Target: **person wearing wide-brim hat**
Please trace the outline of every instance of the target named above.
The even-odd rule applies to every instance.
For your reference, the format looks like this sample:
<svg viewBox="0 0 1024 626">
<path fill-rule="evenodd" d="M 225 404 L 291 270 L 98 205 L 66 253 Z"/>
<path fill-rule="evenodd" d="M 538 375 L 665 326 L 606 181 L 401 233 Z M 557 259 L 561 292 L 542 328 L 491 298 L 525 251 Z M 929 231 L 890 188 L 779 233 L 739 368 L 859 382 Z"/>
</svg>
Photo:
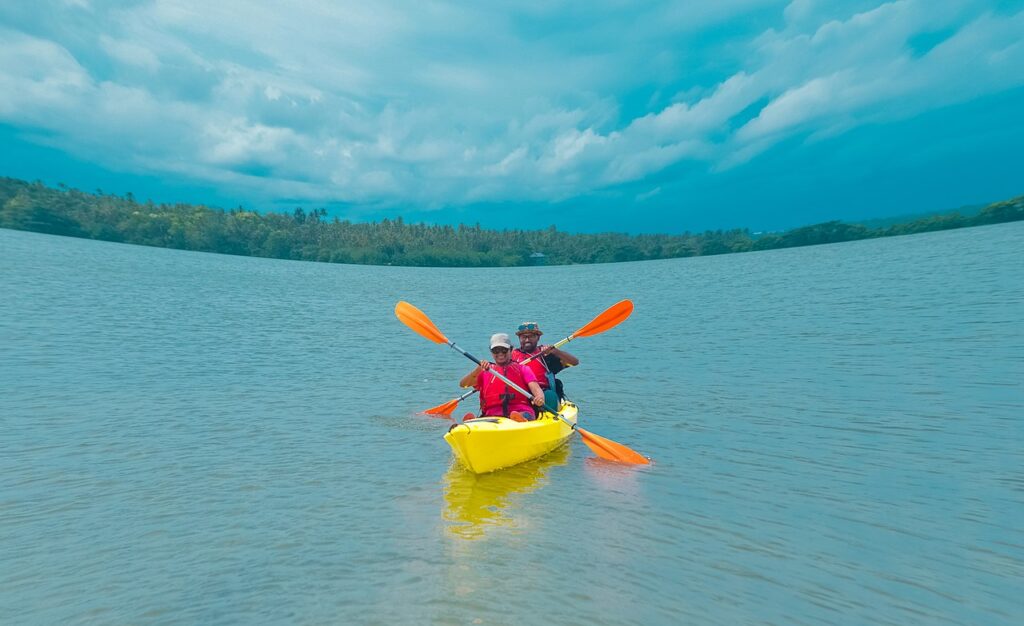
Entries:
<svg viewBox="0 0 1024 626">
<path fill-rule="evenodd" d="M 511 359 L 511 344 L 507 333 L 498 333 L 491 336 L 490 349 L 495 363 L 484 361 L 460 381 L 461 387 L 473 387 L 480 391 L 481 416 L 511 416 L 515 412 L 521 413 L 528 419 L 535 418 L 535 410 L 530 403 L 538 407 L 544 405 L 544 394 L 538 380 L 529 366 L 524 366 Z M 527 398 L 503 381 L 497 378 L 492 372 L 499 373 L 520 387 L 528 390 L 533 394 L 531 398 Z"/>
<path fill-rule="evenodd" d="M 511 359 L 520 363 L 531 357 L 537 357 L 524 366 L 532 370 L 547 397 L 547 403 L 556 407 L 558 399 L 564 398 L 564 393 L 561 381 L 555 378 L 556 374 L 567 367 L 577 366 L 580 362 L 578 358 L 569 353 L 552 346 L 538 345 L 540 338 L 543 334 L 537 322 L 530 321 L 521 323 L 516 331 L 520 344 L 520 348 L 512 351 Z"/>
</svg>

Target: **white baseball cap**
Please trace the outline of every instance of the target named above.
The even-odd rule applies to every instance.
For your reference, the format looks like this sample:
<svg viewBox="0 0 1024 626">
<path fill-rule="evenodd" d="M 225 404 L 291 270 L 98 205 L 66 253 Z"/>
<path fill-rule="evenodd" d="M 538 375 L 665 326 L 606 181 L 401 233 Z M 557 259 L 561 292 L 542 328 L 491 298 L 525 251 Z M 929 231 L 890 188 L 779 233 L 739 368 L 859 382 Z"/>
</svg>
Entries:
<svg viewBox="0 0 1024 626">
<path fill-rule="evenodd" d="M 492 349 L 496 347 L 503 347 L 511 349 L 511 345 L 508 333 L 497 333 L 491 336 L 490 343 L 490 348 Z"/>
</svg>

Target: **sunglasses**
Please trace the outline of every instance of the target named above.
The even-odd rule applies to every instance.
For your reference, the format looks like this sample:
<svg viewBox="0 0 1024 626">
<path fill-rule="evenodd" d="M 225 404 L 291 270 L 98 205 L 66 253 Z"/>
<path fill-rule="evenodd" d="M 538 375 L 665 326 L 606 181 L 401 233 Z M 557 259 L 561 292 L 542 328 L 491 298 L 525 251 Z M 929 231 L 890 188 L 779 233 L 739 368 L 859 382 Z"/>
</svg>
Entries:
<svg viewBox="0 0 1024 626">
<path fill-rule="evenodd" d="M 539 329 L 538 323 L 525 323 L 518 326 L 518 332 L 525 331 L 535 331 Z"/>
<path fill-rule="evenodd" d="M 509 349 L 504 347 L 496 347 L 491 349 L 491 354 L 505 353 L 509 352 Z"/>
</svg>

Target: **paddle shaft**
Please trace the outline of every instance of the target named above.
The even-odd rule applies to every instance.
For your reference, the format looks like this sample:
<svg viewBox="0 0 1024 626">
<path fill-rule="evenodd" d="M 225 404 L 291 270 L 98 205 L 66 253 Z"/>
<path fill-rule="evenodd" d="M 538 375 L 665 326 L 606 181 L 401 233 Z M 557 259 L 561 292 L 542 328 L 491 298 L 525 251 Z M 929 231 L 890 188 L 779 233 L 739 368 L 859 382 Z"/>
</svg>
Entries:
<svg viewBox="0 0 1024 626">
<path fill-rule="evenodd" d="M 547 355 L 551 353 L 551 350 L 559 348 L 574 339 L 574 334 L 567 337 L 546 348 L 538 354 L 529 357 L 520 363 L 526 364 L 536 359 Z"/>
<path fill-rule="evenodd" d="M 475 389 L 471 389 L 457 398 L 456 403 L 460 402 L 465 399 L 477 392 L 477 390 Z"/>
</svg>

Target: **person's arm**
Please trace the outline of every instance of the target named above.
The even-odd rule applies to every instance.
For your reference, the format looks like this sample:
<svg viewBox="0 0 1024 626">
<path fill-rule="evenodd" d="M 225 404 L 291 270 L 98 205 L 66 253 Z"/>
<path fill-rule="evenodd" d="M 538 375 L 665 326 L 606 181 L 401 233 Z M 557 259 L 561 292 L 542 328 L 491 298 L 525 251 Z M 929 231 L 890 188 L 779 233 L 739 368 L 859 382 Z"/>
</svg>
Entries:
<svg viewBox="0 0 1024 626">
<path fill-rule="evenodd" d="M 482 361 L 477 367 L 460 380 L 460 387 L 465 388 L 476 386 L 480 373 L 488 369 L 489 369 L 490 363 L 486 361 Z"/>
<path fill-rule="evenodd" d="M 564 366 L 568 367 L 577 366 L 579 362 L 578 358 L 571 354 L 560 349 L 549 346 L 542 346 L 541 349 L 546 351 L 547 353 L 556 357 L 561 361 Z"/>
<path fill-rule="evenodd" d="M 523 366 L 520 369 L 528 390 L 534 395 L 530 400 L 535 406 L 543 406 L 544 402 L 544 397 L 543 390 L 540 386 L 537 377 L 529 367 Z"/>
<path fill-rule="evenodd" d="M 528 385 L 529 389 L 533 394 L 532 402 L 535 406 L 539 407 L 543 406 L 545 401 L 543 391 L 537 382 L 529 382 Z"/>
</svg>

